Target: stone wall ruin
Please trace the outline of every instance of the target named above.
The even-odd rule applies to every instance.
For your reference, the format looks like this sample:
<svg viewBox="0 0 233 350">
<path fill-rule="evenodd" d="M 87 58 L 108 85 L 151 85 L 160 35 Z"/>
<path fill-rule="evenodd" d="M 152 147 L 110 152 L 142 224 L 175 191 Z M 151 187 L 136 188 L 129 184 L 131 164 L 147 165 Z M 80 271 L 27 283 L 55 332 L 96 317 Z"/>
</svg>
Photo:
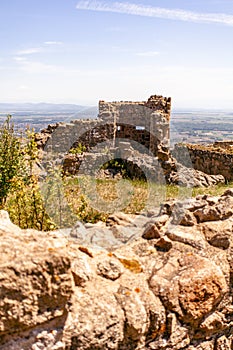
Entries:
<svg viewBox="0 0 233 350">
<path fill-rule="evenodd" d="M 173 154 L 176 159 L 185 166 L 195 168 L 193 169 L 198 170 L 210 175 L 216 175 L 220 174 L 228 181 L 233 181 L 233 154 L 232 149 L 233 141 L 226 141 L 224 142 L 216 142 L 212 145 L 208 145 L 188 144 L 176 144 Z"/>
<path fill-rule="evenodd" d="M 54 126 L 49 126 L 45 129 L 37 136 L 37 140 L 41 147 L 51 151 L 61 153 L 68 152 L 70 148 L 75 147 L 80 143 L 88 150 L 93 147 L 108 140 L 112 140 L 112 146 L 114 147 L 118 139 L 122 139 L 133 140 L 147 149 L 157 156 L 158 145 L 169 146 L 170 121 L 171 103 L 171 98 L 161 97 L 163 96 L 152 95 L 147 101 L 139 102 L 111 102 L 99 101 L 99 113 L 97 118 L 92 120 L 73 120 L 69 123 L 59 123 Z"/>
<path fill-rule="evenodd" d="M 215 172 L 216 176 L 209 172 L 210 176 L 202 173 L 206 169 L 198 169 L 203 171 L 189 171 L 188 167 L 193 167 L 190 158 L 188 154 L 188 165 L 181 166 L 184 156 L 181 160 L 173 158 L 169 151 L 170 129 L 171 98 L 156 95 L 152 95 L 147 101 L 137 102 L 126 101 L 112 102 L 99 101 L 99 113 L 97 119 L 85 120 L 73 120 L 68 123 L 58 123 L 55 125 L 50 125 L 39 134 L 36 135 L 36 140 L 38 144 L 45 152 L 46 156 L 43 156 L 43 167 L 46 168 L 49 163 L 51 167 L 51 157 L 63 164 L 63 174 L 83 174 L 96 175 L 101 167 L 109 161 L 113 159 L 120 159 L 130 163 L 129 173 L 133 172 L 135 177 L 141 177 L 141 172 L 136 171 L 131 167 L 131 163 L 135 165 L 137 169 L 141 169 L 143 173 L 150 174 L 155 182 L 160 181 L 161 175 L 169 183 L 179 184 L 190 187 L 195 186 L 208 186 L 224 181 L 224 178 L 218 176 L 219 172 Z M 70 148 L 76 148 L 81 145 L 85 147 L 85 154 L 69 154 Z"/>
<path fill-rule="evenodd" d="M 169 145 L 170 127 L 171 98 L 165 98 L 161 96 L 153 95 L 145 102 L 111 102 L 99 101 L 99 118 L 100 118 L 107 123 L 113 123 L 115 136 L 116 138 L 124 138 L 135 141 L 149 149 L 153 154 L 157 155 L 158 144 L 162 143 L 165 147 Z"/>
</svg>

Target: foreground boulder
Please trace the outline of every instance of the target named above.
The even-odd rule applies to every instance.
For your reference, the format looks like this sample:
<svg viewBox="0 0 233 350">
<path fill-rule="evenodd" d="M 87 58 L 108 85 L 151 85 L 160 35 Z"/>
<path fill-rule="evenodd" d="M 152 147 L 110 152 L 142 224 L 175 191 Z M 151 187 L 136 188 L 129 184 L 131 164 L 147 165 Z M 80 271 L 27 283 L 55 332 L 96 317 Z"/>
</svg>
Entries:
<svg viewBox="0 0 233 350">
<path fill-rule="evenodd" d="M 116 349 L 123 350 L 140 349 L 233 350 L 233 307 L 232 298 L 233 276 L 233 190 L 227 190 L 221 197 L 201 196 L 183 201 L 170 201 L 161 206 L 159 215 L 153 213 L 129 217 L 120 213 L 110 218 L 106 226 L 77 224 L 74 228 L 52 232 L 40 232 L 33 230 L 22 230 L 11 223 L 6 212 L 0 211 L 0 244 L 1 248 L 0 265 L 0 350 L 67 350 Z M 107 234 L 111 238 L 107 246 Z"/>
</svg>

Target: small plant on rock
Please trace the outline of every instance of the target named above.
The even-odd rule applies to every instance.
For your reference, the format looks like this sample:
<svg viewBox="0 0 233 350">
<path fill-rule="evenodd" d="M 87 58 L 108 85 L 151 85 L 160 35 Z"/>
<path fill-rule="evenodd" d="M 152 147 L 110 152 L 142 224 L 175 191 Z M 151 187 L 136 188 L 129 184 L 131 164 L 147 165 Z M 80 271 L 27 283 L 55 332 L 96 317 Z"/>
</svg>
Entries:
<svg viewBox="0 0 233 350">
<path fill-rule="evenodd" d="M 84 145 L 81 144 L 83 143 L 79 143 L 78 146 L 74 147 L 72 147 L 69 151 L 69 153 L 76 155 L 77 154 L 83 154 L 86 150 L 86 146 Z"/>
</svg>

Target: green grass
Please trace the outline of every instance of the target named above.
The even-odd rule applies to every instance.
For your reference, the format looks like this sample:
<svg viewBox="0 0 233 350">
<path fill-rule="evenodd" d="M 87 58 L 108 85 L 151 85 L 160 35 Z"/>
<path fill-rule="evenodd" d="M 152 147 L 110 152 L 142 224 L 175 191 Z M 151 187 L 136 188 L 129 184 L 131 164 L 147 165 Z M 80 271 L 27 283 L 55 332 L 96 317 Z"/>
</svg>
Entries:
<svg viewBox="0 0 233 350">
<path fill-rule="evenodd" d="M 61 188 L 57 180 L 53 178 L 49 187 L 50 180 L 48 180 L 48 184 L 44 184 L 46 191 L 43 192 L 42 188 L 36 182 L 29 185 L 18 183 L 18 187 L 9 194 L 5 207 L 9 213 L 12 221 L 22 228 L 35 228 L 41 230 L 51 230 L 61 227 L 70 227 L 78 220 L 85 222 L 94 223 L 101 221 L 105 222 L 110 214 L 118 211 L 122 211 L 128 214 L 135 214 L 158 207 L 165 201 L 173 199 L 183 199 L 197 196 L 207 194 L 214 196 L 223 194 L 226 189 L 233 186 L 233 182 L 226 185 L 221 184 L 213 187 L 188 189 L 174 185 L 161 185 L 140 180 L 125 180 L 103 179 L 96 179 L 86 176 L 80 177 L 71 176 L 61 179 Z"/>
<path fill-rule="evenodd" d="M 192 191 L 192 196 L 195 197 L 199 195 L 210 194 L 208 195 L 215 196 L 219 196 L 223 194 L 228 188 L 233 188 L 233 182 L 229 182 L 228 184 L 218 184 L 218 185 L 206 188 L 194 188 Z"/>
<path fill-rule="evenodd" d="M 205 188 L 199 188 L 189 189 L 184 187 L 180 187 L 176 185 L 161 185 L 153 183 L 148 185 L 144 180 L 117 180 L 95 179 L 87 177 L 66 177 L 64 180 L 64 189 L 67 201 L 73 212 L 78 218 L 86 222 L 96 222 L 100 220 L 105 221 L 110 213 L 116 211 L 122 211 L 128 214 L 135 214 L 147 209 L 151 209 L 158 206 L 165 201 L 173 199 L 183 199 L 193 197 L 200 195 L 208 194 L 215 196 L 223 194 L 225 190 L 233 185 L 233 183 L 226 185 L 221 184 L 213 187 Z"/>
</svg>

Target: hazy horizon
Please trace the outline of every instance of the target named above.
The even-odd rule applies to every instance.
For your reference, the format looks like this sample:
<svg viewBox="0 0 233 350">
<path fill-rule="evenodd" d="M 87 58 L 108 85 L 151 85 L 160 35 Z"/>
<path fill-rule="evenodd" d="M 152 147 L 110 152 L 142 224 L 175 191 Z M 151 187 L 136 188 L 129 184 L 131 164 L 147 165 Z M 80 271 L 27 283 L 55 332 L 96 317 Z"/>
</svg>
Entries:
<svg viewBox="0 0 233 350">
<path fill-rule="evenodd" d="M 61 108 L 64 107 L 77 107 L 80 109 L 94 109 L 94 108 L 98 109 L 98 103 L 94 105 L 83 105 L 76 103 L 58 103 L 39 101 L 41 102 L 0 102 L 0 109 L 0 113 L 2 113 L 1 108 L 4 106 L 13 106 L 11 107 L 17 106 L 21 107 L 25 106 L 30 107 L 28 106 L 35 107 L 40 107 L 38 106 L 44 107 L 48 106 L 49 108 L 60 106 Z M 176 107 L 172 108 L 171 113 L 182 112 L 190 113 L 193 112 L 197 111 L 210 112 L 233 112 L 233 108 L 216 108 L 196 107 L 188 106 L 186 107 Z"/>
</svg>

